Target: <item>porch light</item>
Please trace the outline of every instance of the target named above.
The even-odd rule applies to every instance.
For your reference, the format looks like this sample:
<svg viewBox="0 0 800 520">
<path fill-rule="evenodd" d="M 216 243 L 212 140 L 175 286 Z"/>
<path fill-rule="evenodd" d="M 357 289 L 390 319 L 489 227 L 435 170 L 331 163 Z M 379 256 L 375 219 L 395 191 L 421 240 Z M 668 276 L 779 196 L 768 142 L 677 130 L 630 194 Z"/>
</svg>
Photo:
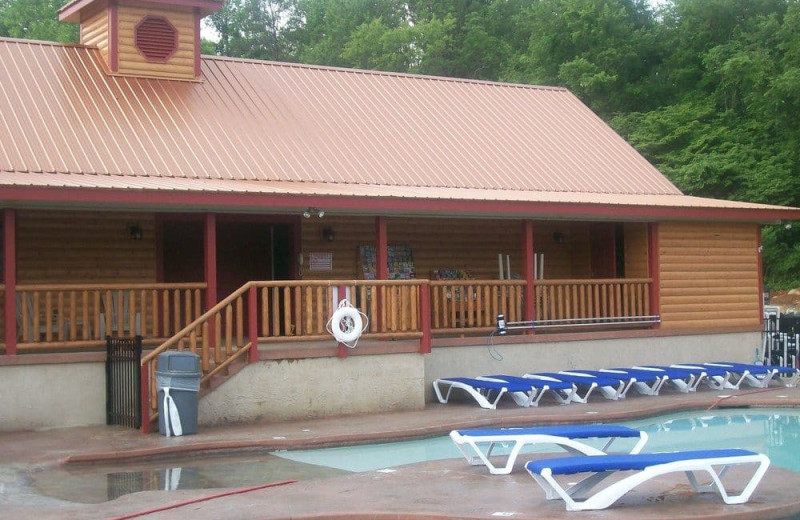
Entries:
<svg viewBox="0 0 800 520">
<path fill-rule="evenodd" d="M 141 240 L 143 237 L 143 232 L 141 227 L 137 224 L 134 224 L 129 226 L 129 231 L 130 237 L 134 240 Z"/>
<path fill-rule="evenodd" d="M 302 213 L 303 217 L 307 219 L 311 217 L 312 215 L 316 214 L 319 218 L 323 218 L 325 214 L 325 211 L 317 208 L 311 207 L 309 207 Z"/>
<path fill-rule="evenodd" d="M 561 244 L 564 242 L 564 237 L 562 233 L 560 232 L 554 232 L 553 235 L 553 239 L 556 243 Z"/>
<path fill-rule="evenodd" d="M 324 240 L 327 241 L 334 241 L 335 237 L 335 234 L 332 228 L 324 228 L 322 231 L 322 235 Z"/>
</svg>

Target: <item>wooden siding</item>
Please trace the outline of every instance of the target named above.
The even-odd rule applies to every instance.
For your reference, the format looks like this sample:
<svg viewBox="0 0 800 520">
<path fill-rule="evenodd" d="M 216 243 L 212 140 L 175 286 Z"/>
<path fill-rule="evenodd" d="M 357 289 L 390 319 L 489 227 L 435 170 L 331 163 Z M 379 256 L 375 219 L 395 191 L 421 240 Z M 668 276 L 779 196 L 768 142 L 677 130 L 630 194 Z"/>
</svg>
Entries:
<svg viewBox="0 0 800 520">
<path fill-rule="evenodd" d="M 650 277 L 648 259 L 648 228 L 647 224 L 637 223 L 624 223 L 624 240 L 625 278 L 645 278 Z"/>
<path fill-rule="evenodd" d="M 470 270 L 474 279 L 498 279 L 498 254 L 510 255 L 511 271 L 516 276 L 522 277 L 522 223 L 517 220 L 493 220 L 398 217 L 387 219 L 388 245 L 405 245 L 412 249 L 417 278 L 429 278 L 436 269 Z M 358 246 L 375 244 L 375 219 L 371 217 L 346 217 L 326 215 L 323 219 L 312 217 L 301 222 L 302 232 L 301 247 L 304 262 L 302 278 L 308 280 L 331 279 L 360 279 L 357 254 Z M 590 278 L 589 224 L 581 222 L 534 222 L 534 250 L 545 255 L 545 279 Z M 310 271 L 308 263 L 311 252 L 332 253 L 332 271 Z M 646 277 L 646 226 L 642 225 L 644 236 L 641 250 L 634 244 L 630 258 L 643 263 Z M 324 228 L 332 228 L 336 240 L 326 241 L 322 235 Z M 563 235 L 563 242 L 559 243 L 554 238 L 555 232 Z"/>
<path fill-rule="evenodd" d="M 756 224 L 690 223 L 660 223 L 659 230 L 660 284 L 660 308 L 663 328 L 704 328 L 754 326 L 760 325 L 760 302 L 758 244 L 760 227 Z"/>
<path fill-rule="evenodd" d="M 185 9 L 174 9 L 164 6 L 144 7 L 122 3 L 119 7 L 119 72 L 123 74 L 131 74 L 179 79 L 195 79 L 195 24 L 193 11 Z M 136 49 L 134 33 L 136 25 L 149 15 L 158 16 L 166 19 L 176 28 L 178 35 L 178 48 L 166 63 L 149 61 Z"/>
<path fill-rule="evenodd" d="M 108 62 L 109 44 L 109 28 L 108 11 L 102 6 L 98 6 L 97 12 L 91 13 L 81 22 L 80 31 L 80 42 L 85 45 L 98 47 L 105 61 Z"/>
<path fill-rule="evenodd" d="M 51 211 L 19 211 L 17 218 L 17 284 L 92 283 L 152 283 L 156 281 L 155 240 L 154 235 L 154 217 L 150 215 L 118 213 Z M 143 230 L 143 240 L 131 239 L 129 227 L 137 223 Z"/>
</svg>

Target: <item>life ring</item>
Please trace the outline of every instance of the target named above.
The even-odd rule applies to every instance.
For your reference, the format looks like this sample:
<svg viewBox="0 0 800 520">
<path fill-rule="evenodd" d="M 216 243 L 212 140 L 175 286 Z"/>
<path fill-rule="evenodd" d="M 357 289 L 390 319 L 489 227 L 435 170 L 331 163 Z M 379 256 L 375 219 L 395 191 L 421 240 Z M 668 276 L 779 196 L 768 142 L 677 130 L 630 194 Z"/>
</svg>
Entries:
<svg viewBox="0 0 800 520">
<path fill-rule="evenodd" d="M 342 306 L 335 311 L 331 317 L 330 322 L 331 326 L 330 331 L 336 340 L 341 343 L 348 344 L 358 340 L 363 331 L 363 321 L 360 313 L 356 308 L 347 306 Z"/>
</svg>

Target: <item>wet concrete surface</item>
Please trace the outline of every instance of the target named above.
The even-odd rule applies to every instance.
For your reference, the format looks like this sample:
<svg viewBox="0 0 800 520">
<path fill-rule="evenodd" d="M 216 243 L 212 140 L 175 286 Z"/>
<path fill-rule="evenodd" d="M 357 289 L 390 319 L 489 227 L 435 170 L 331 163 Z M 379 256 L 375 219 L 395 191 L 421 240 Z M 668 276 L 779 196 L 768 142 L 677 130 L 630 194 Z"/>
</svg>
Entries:
<svg viewBox="0 0 800 520">
<path fill-rule="evenodd" d="M 41 469 L 130 463 L 145 458 L 191 454 L 201 457 L 222 452 L 309 448 L 444 435 L 452 429 L 485 426 L 517 426 L 625 421 L 679 411 L 734 407 L 800 407 L 800 389 L 776 387 L 722 392 L 706 389 L 688 395 L 666 390 L 659 396 L 632 395 L 621 401 L 608 401 L 597 395 L 586 405 L 563 406 L 544 400 L 538 408 L 519 408 L 509 401 L 495 410 L 482 410 L 473 403 L 430 404 L 426 410 L 208 428 L 199 428 L 198 434 L 170 438 L 117 427 L 98 426 L 0 434 L 0 518 L 77 519 L 145 518 L 150 520 L 177 519 L 238 519 L 343 518 L 440 519 L 448 518 L 581 519 L 611 518 L 772 519 L 800 517 L 800 474 L 772 466 L 748 504 L 726 506 L 716 494 L 694 494 L 682 474 L 664 475 L 628 494 L 613 507 L 600 512 L 567 512 L 562 501 L 545 501 L 543 492 L 520 466 L 510 475 L 491 475 L 481 466 L 470 466 L 462 459 L 411 464 L 397 468 L 279 484 L 272 487 L 152 491 L 128 494 L 111 501 L 93 504 L 76 503 L 39 495 L 24 476 Z"/>
</svg>

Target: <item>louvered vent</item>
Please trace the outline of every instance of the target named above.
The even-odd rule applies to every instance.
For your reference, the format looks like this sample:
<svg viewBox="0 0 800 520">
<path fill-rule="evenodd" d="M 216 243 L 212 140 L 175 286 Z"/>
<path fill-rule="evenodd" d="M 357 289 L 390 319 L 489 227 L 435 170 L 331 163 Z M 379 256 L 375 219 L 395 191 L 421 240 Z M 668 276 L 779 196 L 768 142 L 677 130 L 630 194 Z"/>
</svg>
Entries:
<svg viewBox="0 0 800 520">
<path fill-rule="evenodd" d="M 152 16 L 148 16 L 139 23 L 135 30 L 135 42 L 137 50 L 150 61 L 164 62 L 168 60 L 177 49 L 177 31 L 170 22 L 163 18 Z"/>
</svg>

